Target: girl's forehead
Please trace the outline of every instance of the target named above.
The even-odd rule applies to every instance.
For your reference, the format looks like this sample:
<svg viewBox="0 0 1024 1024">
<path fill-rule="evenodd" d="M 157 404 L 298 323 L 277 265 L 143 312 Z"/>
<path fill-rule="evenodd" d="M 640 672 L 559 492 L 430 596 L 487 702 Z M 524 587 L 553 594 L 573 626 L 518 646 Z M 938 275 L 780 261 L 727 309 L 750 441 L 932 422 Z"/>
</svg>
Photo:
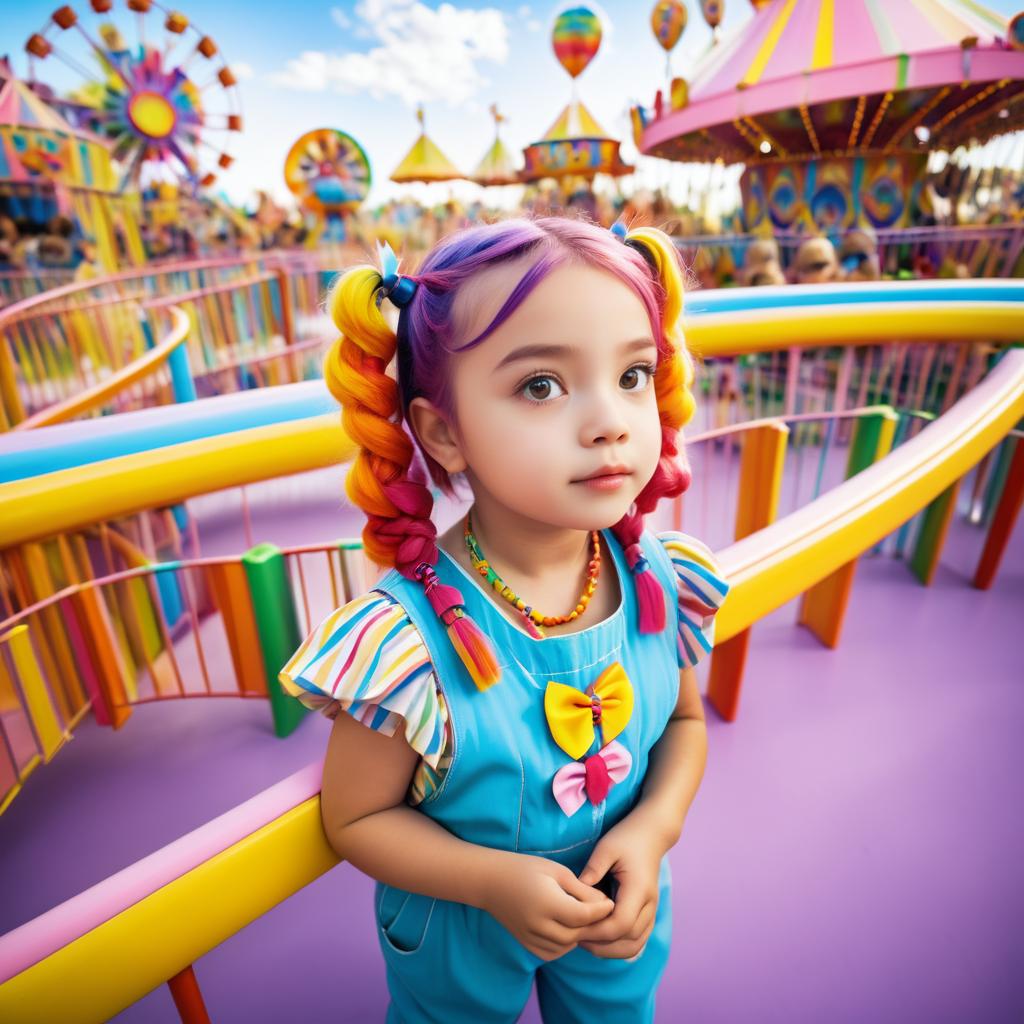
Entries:
<svg viewBox="0 0 1024 1024">
<path fill-rule="evenodd" d="M 631 339 L 652 332 L 644 304 L 630 286 L 611 273 L 581 261 L 569 261 L 553 267 L 533 288 L 508 317 L 479 347 L 499 359 L 502 354 L 499 350 L 525 343 L 593 343 L 606 334 L 618 341 L 620 334 Z M 456 349 L 477 337 L 491 324 L 517 285 L 536 260 L 522 259 L 491 268 L 477 275 L 460 290 L 453 308 Z"/>
</svg>

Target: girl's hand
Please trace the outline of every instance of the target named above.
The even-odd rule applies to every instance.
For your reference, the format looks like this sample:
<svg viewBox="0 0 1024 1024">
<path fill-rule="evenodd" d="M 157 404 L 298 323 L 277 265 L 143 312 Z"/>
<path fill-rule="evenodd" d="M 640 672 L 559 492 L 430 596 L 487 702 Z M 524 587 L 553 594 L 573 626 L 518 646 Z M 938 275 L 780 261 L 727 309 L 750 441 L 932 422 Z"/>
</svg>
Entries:
<svg viewBox="0 0 1024 1024">
<path fill-rule="evenodd" d="M 665 850 L 643 818 L 634 812 L 611 829 L 600 839 L 580 877 L 581 882 L 594 886 L 610 871 L 619 885 L 614 912 L 603 920 L 584 929 L 578 939 L 579 945 L 598 957 L 629 959 L 639 955 L 653 930 L 659 898 L 659 868 Z"/>
<path fill-rule="evenodd" d="M 579 880 L 569 868 L 542 857 L 511 853 L 498 862 L 498 870 L 481 907 L 503 924 L 525 948 L 545 961 L 556 959 L 575 948 L 582 930 L 609 916 L 615 905 L 607 896 Z"/>
</svg>

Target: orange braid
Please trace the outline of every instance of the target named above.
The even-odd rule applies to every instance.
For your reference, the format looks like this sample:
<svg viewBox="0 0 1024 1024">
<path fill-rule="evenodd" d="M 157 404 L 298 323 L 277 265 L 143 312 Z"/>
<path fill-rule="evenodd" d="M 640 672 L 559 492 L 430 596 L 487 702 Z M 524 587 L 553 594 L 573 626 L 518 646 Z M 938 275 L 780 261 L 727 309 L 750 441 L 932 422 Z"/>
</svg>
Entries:
<svg viewBox="0 0 1024 1024">
<path fill-rule="evenodd" d="M 363 265 L 346 272 L 334 286 L 328 299 L 331 316 L 341 333 L 324 360 L 324 377 L 329 390 L 342 406 L 342 427 L 361 448 L 346 478 L 346 491 L 351 502 L 368 513 L 363 535 L 365 552 L 376 564 L 395 567 L 409 577 L 419 561 L 436 562 L 435 529 L 430 519 L 433 500 L 424 483 L 409 475 L 415 448 L 401 426 L 398 384 L 385 372 L 395 353 L 396 337 L 377 305 L 376 296 L 382 279 L 378 270 Z"/>
</svg>

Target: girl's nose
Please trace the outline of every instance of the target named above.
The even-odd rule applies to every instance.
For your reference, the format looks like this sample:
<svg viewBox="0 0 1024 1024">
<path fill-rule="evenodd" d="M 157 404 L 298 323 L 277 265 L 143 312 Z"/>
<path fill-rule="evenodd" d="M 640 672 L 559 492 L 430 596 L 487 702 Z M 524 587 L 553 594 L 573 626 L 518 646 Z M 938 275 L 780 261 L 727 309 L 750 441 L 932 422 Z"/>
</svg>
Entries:
<svg viewBox="0 0 1024 1024">
<path fill-rule="evenodd" d="M 595 402 L 590 414 L 584 425 L 581 439 L 584 446 L 589 446 L 605 444 L 622 443 L 629 439 L 629 431 L 627 421 L 621 410 L 615 402 L 607 401 Z"/>
</svg>

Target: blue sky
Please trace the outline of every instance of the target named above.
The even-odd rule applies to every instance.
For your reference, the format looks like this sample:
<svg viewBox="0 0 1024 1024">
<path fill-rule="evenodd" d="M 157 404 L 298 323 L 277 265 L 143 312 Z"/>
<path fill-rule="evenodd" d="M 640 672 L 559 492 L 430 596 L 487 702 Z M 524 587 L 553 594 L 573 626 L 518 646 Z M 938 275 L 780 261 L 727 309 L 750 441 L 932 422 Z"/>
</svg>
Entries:
<svg viewBox="0 0 1024 1024">
<path fill-rule="evenodd" d="M 516 150 L 541 136 L 570 97 L 570 79 L 555 59 L 550 43 L 550 26 L 564 3 L 504 0 L 338 0 L 331 2 L 244 0 L 180 0 L 180 9 L 217 41 L 225 60 L 238 72 L 246 129 L 233 148 L 237 164 L 221 178 L 223 188 L 235 201 L 248 201 L 259 186 L 282 198 L 288 195 L 282 176 L 283 159 L 292 141 L 303 132 L 318 127 L 336 127 L 353 135 L 369 154 L 374 177 L 371 202 L 404 192 L 386 179 L 416 136 L 415 102 L 425 100 L 428 132 L 454 163 L 468 173 L 494 138 L 488 107 L 496 101 L 507 120 L 501 135 Z M 623 153 L 632 158 L 627 110 L 632 101 L 650 102 L 664 79 L 664 55 L 653 38 L 648 19 L 653 0 L 605 0 L 598 6 L 606 26 L 601 50 L 578 80 L 581 97 L 609 133 L 624 140 Z M 5 9 L 2 48 L 12 52 L 17 73 L 28 72 L 22 42 L 48 22 L 57 0 L 24 0 Z M 672 57 L 673 73 L 684 76 L 711 42 L 696 0 L 688 0 L 689 24 Z M 727 0 L 724 31 L 743 23 L 751 14 L 750 0 Z M 118 0 L 116 22 L 130 43 L 134 40 L 135 22 Z M 1009 16 L 1020 7 L 1020 0 L 990 0 L 989 6 Z M 68 51 L 90 63 L 82 41 L 66 37 Z M 660 160 L 645 168 L 649 183 L 657 185 Z M 54 84 L 65 85 L 68 78 L 53 65 Z M 417 24 L 415 45 L 408 37 L 409 24 Z M 87 11 L 86 0 L 77 0 L 76 10 Z"/>
</svg>

